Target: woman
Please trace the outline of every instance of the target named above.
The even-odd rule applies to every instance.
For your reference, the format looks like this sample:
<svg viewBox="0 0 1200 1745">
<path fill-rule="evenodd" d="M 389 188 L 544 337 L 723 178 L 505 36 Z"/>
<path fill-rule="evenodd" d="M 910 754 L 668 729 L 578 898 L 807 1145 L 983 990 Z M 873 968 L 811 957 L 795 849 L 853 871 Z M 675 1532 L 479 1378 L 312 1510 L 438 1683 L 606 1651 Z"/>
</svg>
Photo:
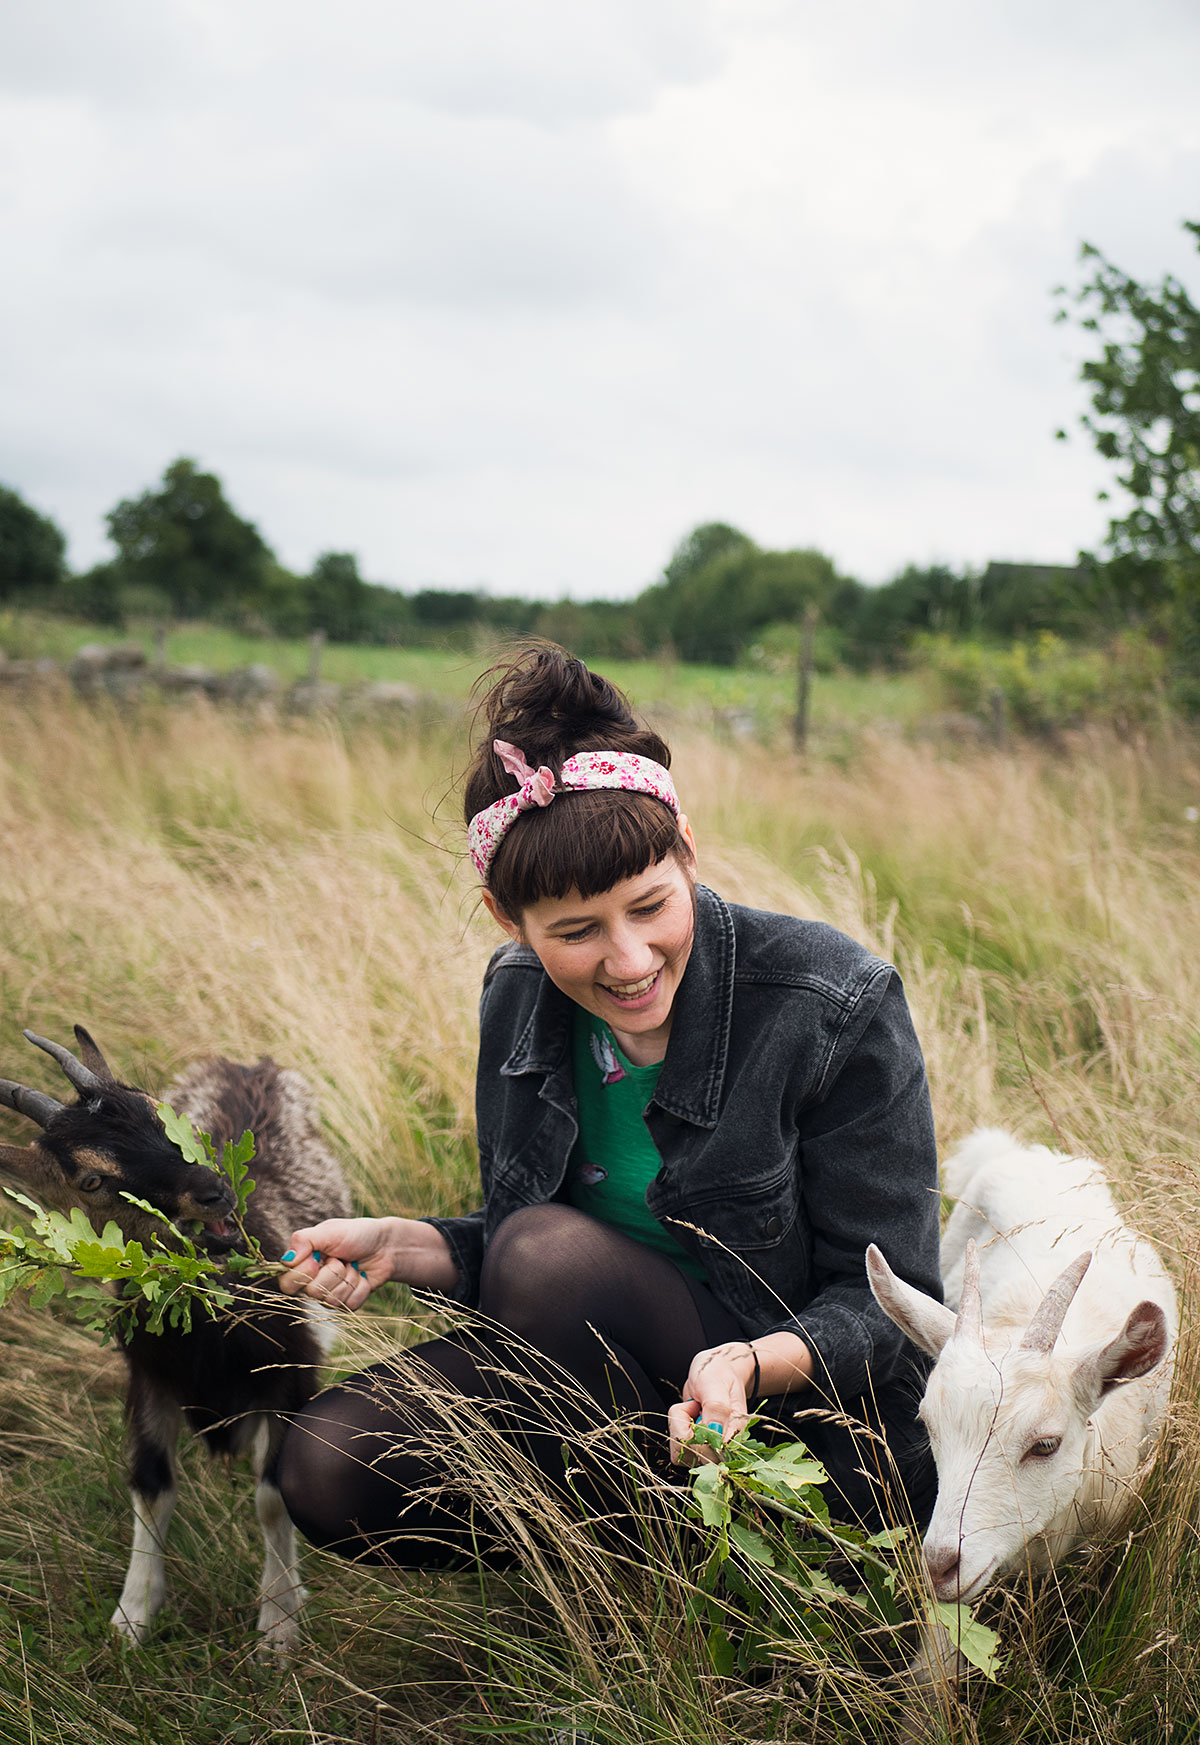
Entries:
<svg viewBox="0 0 1200 1745">
<path fill-rule="evenodd" d="M 428 1405 L 427 1382 L 470 1401 L 559 1487 L 564 1484 L 564 1419 L 543 1404 L 565 1370 L 591 1408 L 568 1414 L 574 1493 L 619 1534 L 621 1507 L 582 1449 L 590 1427 L 616 1415 L 635 1429 L 649 1458 L 686 1464 L 696 1423 L 731 1437 L 757 1405 L 776 1434 L 801 1437 L 829 1469 L 834 1512 L 870 1525 L 932 1508 L 934 1467 L 914 1410 L 925 1378 L 921 1360 L 875 1304 L 865 1279 L 864 1248 L 877 1239 L 911 1285 L 939 1297 L 937 1160 L 923 1063 L 896 972 L 828 926 L 729 905 L 695 880 L 695 840 L 674 792 L 666 743 L 635 719 L 621 693 L 558 649 L 536 648 L 499 669 L 483 706 L 488 730 L 466 777 L 468 838 L 487 909 L 508 937 L 491 961 L 482 992 L 477 1118 L 484 1207 L 462 1218 L 334 1220 L 296 1233 L 281 1288 L 356 1307 L 392 1279 L 478 1307 L 481 1320 L 326 1392 L 302 1413 L 286 1440 L 280 1479 L 290 1511 L 311 1539 L 349 1554 L 414 1565 L 505 1557 L 503 1522 L 485 1524 L 438 1467 L 439 1414 Z"/>
</svg>

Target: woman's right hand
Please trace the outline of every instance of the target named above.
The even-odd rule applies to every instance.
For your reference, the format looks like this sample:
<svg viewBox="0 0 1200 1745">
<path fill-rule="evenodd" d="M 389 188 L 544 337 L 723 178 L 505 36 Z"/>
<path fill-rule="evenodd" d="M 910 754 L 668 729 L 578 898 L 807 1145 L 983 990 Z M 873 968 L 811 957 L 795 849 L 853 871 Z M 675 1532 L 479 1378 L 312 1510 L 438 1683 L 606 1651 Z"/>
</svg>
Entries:
<svg viewBox="0 0 1200 1745">
<path fill-rule="evenodd" d="M 321 1301 L 357 1310 L 375 1288 L 394 1278 L 391 1230 L 396 1221 L 363 1217 L 352 1219 L 332 1219 L 293 1232 L 290 1249 L 282 1258 L 290 1269 L 279 1276 L 279 1289 L 287 1295 L 305 1294 Z"/>
</svg>

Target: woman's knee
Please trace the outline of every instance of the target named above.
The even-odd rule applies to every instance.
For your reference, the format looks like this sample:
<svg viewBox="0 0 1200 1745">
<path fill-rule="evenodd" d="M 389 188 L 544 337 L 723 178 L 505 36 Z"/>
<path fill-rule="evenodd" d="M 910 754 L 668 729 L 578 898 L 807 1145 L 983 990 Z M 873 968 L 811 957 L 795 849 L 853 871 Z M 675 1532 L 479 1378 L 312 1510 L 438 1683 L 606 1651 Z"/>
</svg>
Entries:
<svg viewBox="0 0 1200 1745">
<path fill-rule="evenodd" d="M 318 1396 L 293 1419 L 285 1434 L 279 1456 L 277 1483 L 290 1518 L 314 1544 L 331 1545 L 342 1539 L 355 1515 L 363 1468 L 360 1427 L 354 1420 L 354 1396 L 343 1388 L 333 1388 Z"/>
<path fill-rule="evenodd" d="M 611 1275 L 614 1245 L 626 1245 L 631 1240 L 573 1207 L 551 1203 L 517 1209 L 504 1220 L 486 1249 L 480 1283 L 480 1311 L 508 1328 L 527 1334 L 552 1320 L 596 1313 L 597 1291 Z"/>
<path fill-rule="evenodd" d="M 315 1499 L 320 1496 L 328 1469 L 327 1449 L 321 1446 L 314 1434 L 316 1427 L 312 1407 L 298 1413 L 288 1427 L 280 1450 L 277 1472 L 277 1483 L 289 1515 L 298 1524 L 308 1515 Z"/>
<path fill-rule="evenodd" d="M 586 1215 L 568 1206 L 548 1204 L 519 1208 L 503 1221 L 485 1250 L 480 1285 L 480 1307 L 485 1314 L 495 1314 L 497 1305 L 539 1295 L 555 1274 L 567 1268 L 581 1238 L 581 1226 L 591 1222 Z"/>
</svg>

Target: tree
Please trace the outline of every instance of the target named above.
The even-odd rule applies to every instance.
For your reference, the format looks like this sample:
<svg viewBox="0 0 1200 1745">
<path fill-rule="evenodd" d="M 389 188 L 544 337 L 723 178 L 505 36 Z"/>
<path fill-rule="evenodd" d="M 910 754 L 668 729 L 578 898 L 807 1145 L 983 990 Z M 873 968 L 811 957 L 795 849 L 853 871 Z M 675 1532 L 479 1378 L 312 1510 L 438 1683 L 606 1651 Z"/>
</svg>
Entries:
<svg viewBox="0 0 1200 1745">
<path fill-rule="evenodd" d="M 707 567 L 716 559 L 730 552 L 755 550 L 754 542 L 746 535 L 730 525 L 722 522 L 712 522 L 698 525 L 680 541 L 663 571 L 663 579 L 668 584 L 678 586 L 698 571 Z"/>
<path fill-rule="evenodd" d="M 732 664 L 759 630 L 770 624 L 798 622 L 810 603 L 825 609 L 839 582 L 833 563 L 821 553 L 811 550 L 765 551 L 744 535 L 724 524 L 710 523 L 696 529 L 679 546 L 664 571 L 664 581 L 646 590 L 634 604 L 648 646 L 668 640 L 683 659 Z"/>
<path fill-rule="evenodd" d="M 681 617 L 680 603 L 691 580 L 721 559 L 757 550 L 752 540 L 731 525 L 721 522 L 699 524 L 679 542 L 663 570 L 661 580 L 643 590 L 633 604 L 637 630 L 646 648 L 678 646 L 676 639 Z M 712 658 L 708 655 L 689 656 L 683 648 L 678 649 L 687 658 Z M 696 640 L 689 635 L 685 640 Z"/>
<path fill-rule="evenodd" d="M 108 531 L 119 552 L 119 564 L 123 581 L 157 591 L 177 615 L 212 615 L 232 606 L 253 607 L 261 595 L 272 554 L 254 525 L 238 516 L 226 500 L 216 475 L 200 472 L 194 460 L 181 457 L 165 469 L 161 488 L 119 503 L 107 517 Z"/>
<path fill-rule="evenodd" d="M 11 489 L 0 486 L 0 601 L 37 591 L 52 591 L 63 581 L 65 573 L 65 538 L 55 523 L 43 516 Z"/>
<path fill-rule="evenodd" d="M 1200 312 L 1181 281 L 1167 274 L 1157 286 L 1144 286 L 1104 258 L 1092 244 L 1083 244 L 1082 259 L 1095 265 L 1094 275 L 1070 296 L 1060 287 L 1059 321 L 1071 318 L 1068 302 L 1076 305 L 1080 327 L 1101 339 L 1100 355 L 1083 363 L 1080 377 L 1090 388 L 1091 410 L 1080 418 L 1101 456 L 1117 464 L 1117 484 L 1133 501 L 1128 513 L 1111 521 L 1106 538 L 1112 582 L 1128 614 L 1144 617 L 1186 606 L 1190 618 L 1200 602 Z M 1200 222 L 1184 224 L 1200 245 Z"/>
<path fill-rule="evenodd" d="M 325 629 L 331 640 L 349 642 L 360 640 L 364 634 L 368 586 L 359 573 L 356 555 L 349 553 L 327 552 L 318 556 L 306 584 L 310 621 L 313 628 Z"/>
<path fill-rule="evenodd" d="M 978 592 L 972 578 L 940 565 L 921 567 L 911 565 L 884 585 L 840 591 L 830 609 L 842 633 L 844 653 L 855 665 L 893 664 L 904 659 L 917 633 L 966 633 L 975 627 Z"/>
<path fill-rule="evenodd" d="M 769 624 L 798 622 L 809 603 L 825 608 L 840 581 L 833 565 L 823 554 L 812 550 L 772 551 L 759 548 L 749 537 L 725 523 L 715 522 L 699 525 L 680 542 L 663 572 L 663 579 L 645 590 L 633 604 L 633 617 L 643 645 L 649 649 L 668 644 L 684 659 L 732 664 L 759 630 Z"/>
</svg>

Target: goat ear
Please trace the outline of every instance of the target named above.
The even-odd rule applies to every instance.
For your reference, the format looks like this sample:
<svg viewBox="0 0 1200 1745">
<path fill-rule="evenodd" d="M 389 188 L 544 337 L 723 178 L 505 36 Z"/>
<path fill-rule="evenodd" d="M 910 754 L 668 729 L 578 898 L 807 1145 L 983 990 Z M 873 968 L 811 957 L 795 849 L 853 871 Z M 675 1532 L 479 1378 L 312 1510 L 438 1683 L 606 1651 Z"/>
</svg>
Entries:
<svg viewBox="0 0 1200 1745">
<path fill-rule="evenodd" d="M 1105 1346 L 1091 1353 L 1081 1362 L 1076 1373 L 1076 1382 L 1098 1399 L 1116 1385 L 1135 1379 L 1154 1369 L 1164 1358 L 1170 1340 L 1164 1311 L 1157 1303 L 1147 1300 L 1138 1304 L 1130 1314 L 1121 1332 Z"/>
<path fill-rule="evenodd" d="M 25 1147 L 8 1144 L 0 1144 L 0 1171 L 9 1175 L 40 1193 L 54 1168 L 50 1157 L 35 1143 Z"/>
<path fill-rule="evenodd" d="M 897 1277 L 876 1245 L 872 1244 L 866 1250 L 867 1275 L 873 1295 L 883 1311 L 921 1350 L 936 1359 L 955 1330 L 956 1318 L 951 1310 Z"/>
<path fill-rule="evenodd" d="M 85 1066 L 98 1077 L 110 1083 L 116 1083 L 115 1076 L 91 1035 L 83 1026 L 77 1024 L 72 1028 L 79 1048 L 79 1057 Z"/>
</svg>

